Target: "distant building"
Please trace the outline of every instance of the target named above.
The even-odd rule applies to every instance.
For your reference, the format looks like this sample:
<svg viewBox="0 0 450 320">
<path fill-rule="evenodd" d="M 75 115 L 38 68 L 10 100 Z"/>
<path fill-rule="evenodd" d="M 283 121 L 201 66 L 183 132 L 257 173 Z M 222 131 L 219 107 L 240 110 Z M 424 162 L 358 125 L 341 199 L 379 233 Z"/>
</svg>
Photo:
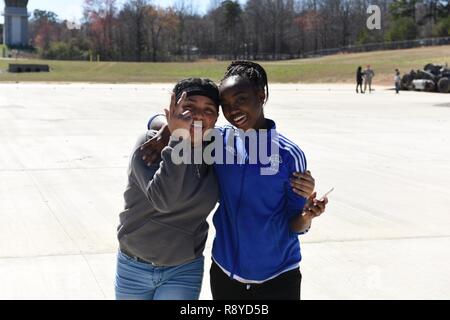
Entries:
<svg viewBox="0 0 450 320">
<path fill-rule="evenodd" d="M 0 44 L 3 44 L 3 24 L 0 24 Z"/>
<path fill-rule="evenodd" d="M 3 36 L 4 44 L 11 46 L 28 46 L 28 13 L 27 8 L 28 0 L 5 0 L 4 19 Z"/>
</svg>

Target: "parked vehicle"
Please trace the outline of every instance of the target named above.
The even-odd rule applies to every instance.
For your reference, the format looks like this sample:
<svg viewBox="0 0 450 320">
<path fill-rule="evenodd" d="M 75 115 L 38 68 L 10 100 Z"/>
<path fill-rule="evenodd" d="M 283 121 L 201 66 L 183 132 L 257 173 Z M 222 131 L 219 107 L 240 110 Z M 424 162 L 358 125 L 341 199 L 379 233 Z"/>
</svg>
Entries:
<svg viewBox="0 0 450 320">
<path fill-rule="evenodd" d="M 446 64 L 445 66 L 439 65 L 435 65 L 430 63 L 424 66 L 423 70 L 411 71 L 410 73 L 406 74 L 402 77 L 401 90 L 416 90 L 432 92 L 450 93 L 450 70 Z"/>
</svg>

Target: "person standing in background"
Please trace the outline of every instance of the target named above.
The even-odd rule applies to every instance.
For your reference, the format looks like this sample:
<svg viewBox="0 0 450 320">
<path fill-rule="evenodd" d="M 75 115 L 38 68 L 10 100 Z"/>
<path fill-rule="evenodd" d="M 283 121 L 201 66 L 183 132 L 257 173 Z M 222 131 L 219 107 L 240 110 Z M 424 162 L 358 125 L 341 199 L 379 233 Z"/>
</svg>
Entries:
<svg viewBox="0 0 450 320">
<path fill-rule="evenodd" d="M 356 93 L 359 93 L 358 88 L 359 86 L 361 94 L 362 93 L 364 93 L 362 87 L 363 79 L 363 75 L 362 68 L 363 67 L 359 66 L 356 73 L 356 80 L 357 84 L 356 89 Z"/>
<path fill-rule="evenodd" d="M 400 73 L 398 69 L 395 69 L 395 74 L 394 78 L 396 94 L 398 94 L 401 86 L 401 78 Z"/>
<path fill-rule="evenodd" d="M 364 72 L 363 71 L 364 81 L 364 92 L 368 91 L 367 90 L 367 85 L 369 88 L 369 92 L 370 94 L 372 90 L 371 88 L 372 80 L 375 75 L 374 71 L 370 68 L 370 65 L 367 65 L 367 66 Z"/>
</svg>

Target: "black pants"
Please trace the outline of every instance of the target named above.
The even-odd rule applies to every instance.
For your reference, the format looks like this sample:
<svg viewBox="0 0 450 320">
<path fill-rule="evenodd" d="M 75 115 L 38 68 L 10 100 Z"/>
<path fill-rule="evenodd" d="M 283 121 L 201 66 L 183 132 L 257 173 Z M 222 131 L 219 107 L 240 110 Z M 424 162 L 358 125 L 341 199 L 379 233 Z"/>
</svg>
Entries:
<svg viewBox="0 0 450 320">
<path fill-rule="evenodd" d="M 300 300 L 300 290 L 302 276 L 299 269 L 295 269 L 284 273 L 273 279 L 261 284 L 255 284 L 247 285 L 233 279 L 226 275 L 218 265 L 213 260 L 210 272 L 210 283 L 213 300 Z"/>
<path fill-rule="evenodd" d="M 362 82 L 357 82 L 356 91 L 358 94 L 358 86 L 360 88 L 360 92 L 363 93 L 364 93 L 362 86 Z"/>
</svg>

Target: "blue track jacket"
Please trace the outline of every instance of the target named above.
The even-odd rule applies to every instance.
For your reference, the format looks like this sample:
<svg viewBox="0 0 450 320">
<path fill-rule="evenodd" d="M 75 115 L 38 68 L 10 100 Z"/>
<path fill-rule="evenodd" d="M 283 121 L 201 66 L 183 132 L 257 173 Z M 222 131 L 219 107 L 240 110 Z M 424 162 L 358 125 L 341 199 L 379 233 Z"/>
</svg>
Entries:
<svg viewBox="0 0 450 320">
<path fill-rule="evenodd" d="M 300 246 L 297 233 L 292 232 L 289 225 L 292 218 L 301 213 L 306 202 L 305 198 L 299 196 L 293 192 L 289 179 L 294 172 L 306 172 L 306 161 L 304 153 L 297 145 L 276 131 L 275 123 L 267 118 L 268 135 L 269 139 L 258 139 L 258 143 L 267 143 L 269 163 L 258 158 L 258 162 L 251 165 L 248 139 L 239 134 L 239 130 L 231 126 L 221 127 L 223 142 L 223 157 L 234 157 L 236 164 L 215 164 L 214 168 L 219 181 L 220 195 L 220 204 L 214 215 L 213 220 L 216 231 L 212 254 L 214 260 L 229 276 L 242 282 L 251 283 L 260 283 L 271 279 L 285 272 L 298 267 L 301 259 Z M 276 169 L 269 175 L 262 175 L 262 169 Z M 234 148 L 227 147 L 227 141 L 233 141 Z"/>
</svg>

